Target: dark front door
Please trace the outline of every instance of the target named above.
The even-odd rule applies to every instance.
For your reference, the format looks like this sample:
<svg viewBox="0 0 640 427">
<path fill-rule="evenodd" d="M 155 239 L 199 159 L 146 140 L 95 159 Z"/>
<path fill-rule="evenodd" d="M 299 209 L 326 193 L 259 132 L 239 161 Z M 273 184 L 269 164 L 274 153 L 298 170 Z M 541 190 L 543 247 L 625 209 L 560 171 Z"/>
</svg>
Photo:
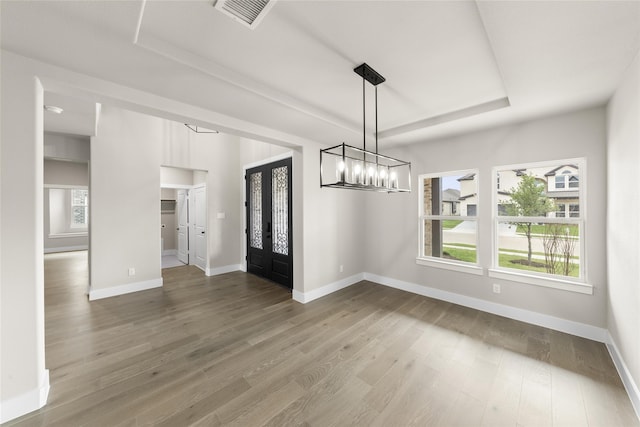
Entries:
<svg viewBox="0 0 640 427">
<path fill-rule="evenodd" d="M 247 234 L 247 272 L 261 276 L 290 288 L 293 287 L 292 226 L 292 216 L 291 159 L 286 159 L 247 170 L 246 178 Z"/>
</svg>

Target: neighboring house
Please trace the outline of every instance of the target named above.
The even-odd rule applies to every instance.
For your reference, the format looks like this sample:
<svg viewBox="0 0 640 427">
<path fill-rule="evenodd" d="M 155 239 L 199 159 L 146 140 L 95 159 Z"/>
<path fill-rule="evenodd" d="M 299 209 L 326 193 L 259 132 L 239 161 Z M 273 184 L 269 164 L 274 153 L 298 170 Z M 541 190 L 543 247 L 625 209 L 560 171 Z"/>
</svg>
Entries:
<svg viewBox="0 0 640 427">
<path fill-rule="evenodd" d="M 580 183 L 578 166 L 574 165 L 563 165 L 546 173 L 547 183 L 547 195 L 552 198 L 556 209 L 548 216 L 563 217 L 579 217 L 579 189 Z"/>
<path fill-rule="evenodd" d="M 442 192 L 442 215 L 460 215 L 460 190 L 448 188 Z"/>
<path fill-rule="evenodd" d="M 476 175 L 475 173 L 470 173 L 458 179 L 461 188 L 460 193 L 460 205 L 461 215 L 468 216 L 473 216 L 477 215 L 477 195 L 476 191 L 477 187 L 475 183 Z"/>
<path fill-rule="evenodd" d="M 505 212 L 504 206 L 509 204 L 511 201 L 510 193 L 512 189 L 516 188 L 521 176 L 528 174 L 532 175 L 545 186 L 547 196 L 553 201 L 555 207 L 555 211 L 548 214 L 549 217 L 579 217 L 579 168 L 575 165 L 562 165 L 551 170 L 543 168 L 520 169 L 499 171 L 496 178 L 497 185 L 498 203 L 501 213 Z"/>
<path fill-rule="evenodd" d="M 521 176 L 528 174 L 532 175 L 545 186 L 547 196 L 552 199 L 556 211 L 548 213 L 548 217 L 579 217 L 579 189 L 580 185 L 579 170 L 576 165 L 562 165 L 551 170 L 547 168 L 518 169 L 498 171 L 496 178 L 496 183 L 499 209 L 501 213 L 506 213 L 504 206 L 511 203 L 511 190 L 517 187 Z M 477 194 L 473 192 L 476 187 L 474 182 L 476 178 L 475 173 L 470 173 L 458 179 L 461 185 L 460 196 L 460 214 L 473 216 L 477 214 L 476 210 L 477 202 Z"/>
</svg>

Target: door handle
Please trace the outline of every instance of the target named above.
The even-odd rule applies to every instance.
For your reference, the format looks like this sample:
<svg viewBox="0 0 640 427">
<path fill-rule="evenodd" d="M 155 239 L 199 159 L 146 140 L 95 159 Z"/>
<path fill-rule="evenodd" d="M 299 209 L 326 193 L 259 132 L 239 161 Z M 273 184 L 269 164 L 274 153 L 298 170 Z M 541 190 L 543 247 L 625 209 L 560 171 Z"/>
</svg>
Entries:
<svg viewBox="0 0 640 427">
<path fill-rule="evenodd" d="M 205 231 L 202 231 L 201 234 L 205 234 Z"/>
</svg>

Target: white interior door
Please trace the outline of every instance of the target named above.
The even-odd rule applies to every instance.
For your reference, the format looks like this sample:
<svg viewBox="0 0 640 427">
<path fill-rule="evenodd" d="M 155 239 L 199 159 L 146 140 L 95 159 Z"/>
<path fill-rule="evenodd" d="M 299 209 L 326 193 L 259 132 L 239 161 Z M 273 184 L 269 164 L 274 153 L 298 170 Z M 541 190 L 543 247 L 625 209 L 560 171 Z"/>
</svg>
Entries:
<svg viewBox="0 0 640 427">
<path fill-rule="evenodd" d="M 194 258 L 193 263 L 200 268 L 206 271 L 207 263 L 207 245 L 206 226 L 207 220 L 206 191 L 206 187 L 202 186 L 203 187 L 197 187 L 192 190 L 193 204 L 193 215 L 190 217 L 193 223 L 194 237 Z"/>
<path fill-rule="evenodd" d="M 185 264 L 189 264 L 189 236 L 188 229 L 189 231 L 188 216 L 188 190 L 177 190 L 177 215 L 178 219 L 177 234 L 177 247 L 178 245 L 177 255 L 178 259 Z"/>
</svg>

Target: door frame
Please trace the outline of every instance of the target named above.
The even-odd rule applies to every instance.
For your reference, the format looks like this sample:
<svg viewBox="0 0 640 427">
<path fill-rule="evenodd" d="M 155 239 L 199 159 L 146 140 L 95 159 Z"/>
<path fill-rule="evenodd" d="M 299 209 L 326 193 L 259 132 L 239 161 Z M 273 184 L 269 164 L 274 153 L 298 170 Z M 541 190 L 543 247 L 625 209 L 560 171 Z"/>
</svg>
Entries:
<svg viewBox="0 0 640 427">
<path fill-rule="evenodd" d="M 243 192 L 242 203 L 242 223 L 241 244 L 243 256 L 241 262 L 241 271 L 247 272 L 247 259 L 248 253 L 247 240 L 247 236 L 246 232 L 248 227 L 245 202 L 247 199 L 245 177 L 247 174 L 247 170 L 272 163 L 280 160 L 291 159 L 292 167 L 291 175 L 292 179 L 292 197 L 295 198 L 296 196 L 294 189 L 295 174 L 294 173 L 296 167 L 294 159 L 295 159 L 293 151 L 288 151 L 278 155 L 274 156 L 244 165 L 241 178 Z M 293 282 L 295 287 L 295 276 L 296 268 L 295 261 L 297 257 L 293 256 Z M 295 203 L 292 206 L 292 220 L 295 227 Z M 296 243 L 295 239 L 296 233 L 293 233 L 294 239 L 294 247 L 296 247 Z"/>
<path fill-rule="evenodd" d="M 179 190 L 187 190 L 188 204 L 187 216 L 188 232 L 188 245 L 187 252 L 189 261 L 188 265 L 194 265 L 203 270 L 206 275 L 209 270 L 209 245 L 208 236 L 209 232 L 208 227 L 208 202 L 205 206 L 205 233 L 206 237 L 205 254 L 206 264 L 204 270 L 193 262 L 195 256 L 191 249 L 192 243 L 194 240 L 194 233 L 192 217 L 195 213 L 193 207 L 193 199 L 191 196 L 191 191 L 197 188 L 204 187 L 206 196 L 208 200 L 207 185 L 206 183 L 201 183 L 193 185 L 175 184 L 161 184 L 161 188 L 165 188 Z M 160 254 L 162 257 L 162 248 Z"/>
<path fill-rule="evenodd" d="M 188 200 L 189 208 L 188 213 L 189 235 L 189 247 L 188 251 L 189 255 L 189 265 L 193 265 L 201 269 L 207 274 L 209 267 L 209 253 L 208 218 L 209 220 L 208 211 L 208 196 L 206 182 L 192 186 L 188 191 Z M 195 219 L 196 215 L 194 190 L 203 188 L 205 193 L 205 219 L 204 224 L 205 244 L 205 252 L 204 257 L 205 261 L 205 265 L 203 266 L 196 264 L 195 244 L 196 240 L 195 225 Z"/>
<path fill-rule="evenodd" d="M 177 256 L 179 261 L 187 265 L 189 264 L 190 257 L 189 250 L 189 238 L 190 240 L 189 231 L 189 189 L 175 189 L 176 193 L 176 208 L 174 212 L 174 219 L 177 226 L 175 231 L 178 231 L 176 240 L 177 252 Z M 185 215 L 185 225 L 186 229 L 184 233 L 185 237 L 184 242 L 187 247 L 183 248 L 186 253 L 186 263 L 181 257 L 180 231 L 181 221 L 181 210 L 186 208 Z M 185 199 L 181 205 L 180 201 L 180 192 L 184 192 Z"/>
</svg>

